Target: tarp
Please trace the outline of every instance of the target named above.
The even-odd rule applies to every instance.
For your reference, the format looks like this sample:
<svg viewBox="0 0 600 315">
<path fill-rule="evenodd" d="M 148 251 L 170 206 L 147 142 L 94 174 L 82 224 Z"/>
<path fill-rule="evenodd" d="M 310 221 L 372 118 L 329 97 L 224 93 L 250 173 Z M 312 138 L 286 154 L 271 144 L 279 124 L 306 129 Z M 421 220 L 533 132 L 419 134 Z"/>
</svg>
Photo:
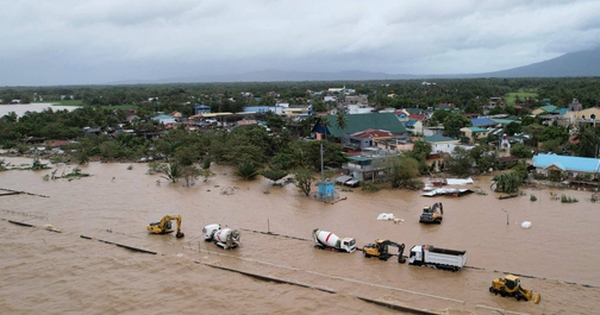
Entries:
<svg viewBox="0 0 600 315">
<path fill-rule="evenodd" d="M 468 193 L 474 192 L 470 189 L 465 189 L 445 188 L 439 188 L 426 192 L 422 193 L 422 196 L 432 197 L 436 195 L 456 195 L 461 196 Z"/>
<path fill-rule="evenodd" d="M 447 185 L 463 185 L 472 184 L 474 183 L 472 179 L 472 178 L 461 179 L 455 178 L 447 178 L 446 181 Z"/>
<path fill-rule="evenodd" d="M 395 217 L 393 213 L 382 213 L 378 215 L 377 220 L 393 220 Z"/>
</svg>

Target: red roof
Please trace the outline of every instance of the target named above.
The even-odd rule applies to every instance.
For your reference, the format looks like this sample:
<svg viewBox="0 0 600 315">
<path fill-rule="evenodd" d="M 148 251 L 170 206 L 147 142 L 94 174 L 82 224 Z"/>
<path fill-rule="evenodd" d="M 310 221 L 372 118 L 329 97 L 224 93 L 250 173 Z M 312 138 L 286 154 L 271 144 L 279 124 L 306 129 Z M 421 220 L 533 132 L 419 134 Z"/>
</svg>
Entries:
<svg viewBox="0 0 600 315">
<path fill-rule="evenodd" d="M 352 134 L 353 137 L 362 138 L 372 138 L 387 137 L 391 137 L 395 135 L 389 131 L 385 130 L 377 129 L 368 129 L 363 131 Z"/>
<path fill-rule="evenodd" d="M 426 116 L 422 114 L 413 114 L 409 115 L 409 118 L 412 119 L 421 121 L 426 119 Z"/>
</svg>

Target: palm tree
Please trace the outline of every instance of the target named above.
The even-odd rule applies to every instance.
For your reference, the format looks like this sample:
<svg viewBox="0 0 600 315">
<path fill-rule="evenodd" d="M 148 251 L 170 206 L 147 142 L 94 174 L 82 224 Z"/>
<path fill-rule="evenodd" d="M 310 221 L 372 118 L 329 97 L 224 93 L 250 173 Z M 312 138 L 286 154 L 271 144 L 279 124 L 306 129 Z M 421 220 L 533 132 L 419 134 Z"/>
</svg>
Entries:
<svg viewBox="0 0 600 315">
<path fill-rule="evenodd" d="M 336 126 L 341 130 L 345 129 L 347 126 L 347 122 L 345 118 L 345 114 L 343 110 L 339 110 L 339 108 L 337 114 L 337 119 Z"/>
<path fill-rule="evenodd" d="M 573 139 L 577 142 L 577 155 L 584 157 L 597 157 L 598 153 L 598 144 L 599 146 L 598 136 L 596 130 L 592 127 L 582 124 L 577 131 Z"/>
</svg>

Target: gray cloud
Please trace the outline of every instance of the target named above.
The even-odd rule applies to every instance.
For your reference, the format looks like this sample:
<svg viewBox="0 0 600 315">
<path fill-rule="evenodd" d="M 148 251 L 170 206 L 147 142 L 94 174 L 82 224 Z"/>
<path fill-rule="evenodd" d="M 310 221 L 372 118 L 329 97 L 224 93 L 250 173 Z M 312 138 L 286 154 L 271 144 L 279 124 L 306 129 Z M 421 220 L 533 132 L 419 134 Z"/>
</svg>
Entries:
<svg viewBox="0 0 600 315">
<path fill-rule="evenodd" d="M 488 1 L 466 0 L 449 1 L 335 0 L 330 1 L 246 0 L 219 1 L 215 0 L 144 1 L 140 0 L 60 0 L 52 1 L 16 0 L 0 1 L 0 8 L 5 18 L 0 21 L 0 85 L 94 83 L 113 82 L 131 79 L 182 77 L 194 72 L 221 73 L 268 69 L 326 71 L 357 70 L 413 74 L 475 73 L 506 69 L 549 59 L 565 53 L 598 46 L 600 39 L 600 2 L 583 0 L 563 1 Z"/>
</svg>

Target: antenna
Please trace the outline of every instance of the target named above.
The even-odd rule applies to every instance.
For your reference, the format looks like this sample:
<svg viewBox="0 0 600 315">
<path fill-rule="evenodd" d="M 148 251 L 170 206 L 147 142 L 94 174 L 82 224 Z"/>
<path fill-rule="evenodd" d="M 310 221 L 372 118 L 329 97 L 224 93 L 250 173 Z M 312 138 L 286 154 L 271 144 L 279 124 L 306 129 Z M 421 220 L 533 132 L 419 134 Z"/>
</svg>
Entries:
<svg viewBox="0 0 600 315">
<path fill-rule="evenodd" d="M 320 146 L 321 163 L 321 181 L 324 181 L 324 173 L 323 158 L 324 152 L 323 148 L 323 144 L 321 141 Z"/>
</svg>

